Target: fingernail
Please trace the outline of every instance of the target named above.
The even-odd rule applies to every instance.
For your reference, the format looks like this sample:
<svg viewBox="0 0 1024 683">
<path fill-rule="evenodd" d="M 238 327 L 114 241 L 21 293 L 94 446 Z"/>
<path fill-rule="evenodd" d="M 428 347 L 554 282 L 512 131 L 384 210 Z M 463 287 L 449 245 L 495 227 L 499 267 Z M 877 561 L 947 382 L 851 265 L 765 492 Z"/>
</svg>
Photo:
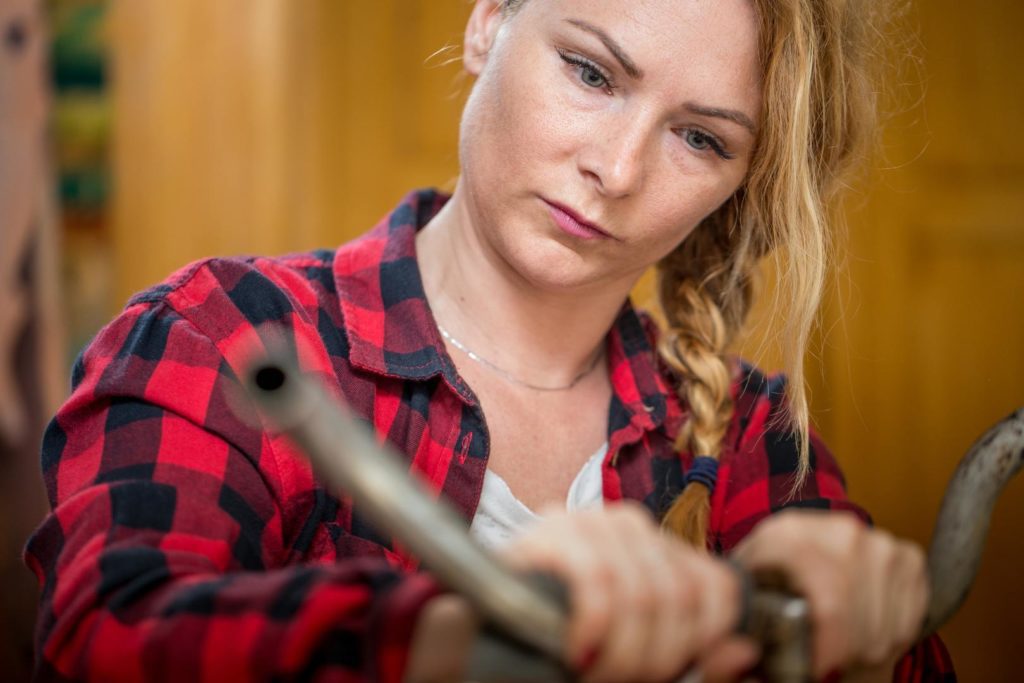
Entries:
<svg viewBox="0 0 1024 683">
<path fill-rule="evenodd" d="M 596 645 L 584 651 L 583 654 L 577 659 L 575 668 L 578 672 L 583 673 L 590 669 L 595 664 L 599 654 L 599 649 Z"/>
</svg>

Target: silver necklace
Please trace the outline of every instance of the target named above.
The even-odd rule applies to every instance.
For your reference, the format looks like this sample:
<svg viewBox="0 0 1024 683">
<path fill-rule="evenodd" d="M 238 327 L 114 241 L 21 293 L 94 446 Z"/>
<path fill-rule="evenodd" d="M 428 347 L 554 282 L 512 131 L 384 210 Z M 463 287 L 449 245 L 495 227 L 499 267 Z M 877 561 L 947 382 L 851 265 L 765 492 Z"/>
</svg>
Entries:
<svg viewBox="0 0 1024 683">
<path fill-rule="evenodd" d="M 437 327 L 444 339 L 469 357 L 473 361 L 489 369 L 511 383 L 537 391 L 549 392 L 566 391 L 573 388 L 596 368 L 602 355 L 600 352 L 596 353 L 590 365 L 573 378 L 571 382 L 565 385 L 555 387 L 535 385 L 519 379 L 500 367 L 475 353 L 455 338 L 443 327 L 438 322 Z"/>
</svg>

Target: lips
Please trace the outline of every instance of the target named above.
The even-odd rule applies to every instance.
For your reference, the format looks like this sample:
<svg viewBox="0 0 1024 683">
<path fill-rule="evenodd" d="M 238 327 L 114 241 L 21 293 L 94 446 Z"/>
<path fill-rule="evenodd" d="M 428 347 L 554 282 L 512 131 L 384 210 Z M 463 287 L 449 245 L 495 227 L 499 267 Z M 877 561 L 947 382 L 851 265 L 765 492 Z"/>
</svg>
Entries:
<svg viewBox="0 0 1024 683">
<path fill-rule="evenodd" d="M 562 231 L 579 238 L 591 240 L 602 239 L 614 239 L 611 235 L 595 224 L 587 220 L 571 209 L 563 205 L 545 199 L 544 201 L 555 223 Z"/>
</svg>

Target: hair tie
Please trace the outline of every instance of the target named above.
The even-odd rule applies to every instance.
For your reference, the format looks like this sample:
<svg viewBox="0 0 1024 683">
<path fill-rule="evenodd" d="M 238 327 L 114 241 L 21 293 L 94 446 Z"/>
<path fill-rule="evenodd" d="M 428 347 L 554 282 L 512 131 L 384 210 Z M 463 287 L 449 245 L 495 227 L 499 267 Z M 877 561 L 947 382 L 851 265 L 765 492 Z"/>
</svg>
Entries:
<svg viewBox="0 0 1024 683">
<path fill-rule="evenodd" d="M 697 482 L 705 486 L 709 492 L 713 492 L 717 480 L 718 462 L 716 458 L 709 456 L 696 456 L 693 460 L 692 466 L 686 474 L 684 480 L 686 486 L 693 482 Z"/>
</svg>

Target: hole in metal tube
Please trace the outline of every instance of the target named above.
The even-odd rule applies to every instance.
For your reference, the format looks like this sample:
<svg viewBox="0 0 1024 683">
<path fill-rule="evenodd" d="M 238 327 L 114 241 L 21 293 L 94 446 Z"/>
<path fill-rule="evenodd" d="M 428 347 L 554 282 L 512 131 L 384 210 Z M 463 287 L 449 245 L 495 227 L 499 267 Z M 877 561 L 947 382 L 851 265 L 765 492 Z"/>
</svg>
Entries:
<svg viewBox="0 0 1024 683">
<path fill-rule="evenodd" d="M 286 375 L 280 368 L 273 366 L 266 366 L 257 370 L 255 374 L 255 383 L 261 390 L 270 392 L 279 389 L 285 383 Z"/>
</svg>

